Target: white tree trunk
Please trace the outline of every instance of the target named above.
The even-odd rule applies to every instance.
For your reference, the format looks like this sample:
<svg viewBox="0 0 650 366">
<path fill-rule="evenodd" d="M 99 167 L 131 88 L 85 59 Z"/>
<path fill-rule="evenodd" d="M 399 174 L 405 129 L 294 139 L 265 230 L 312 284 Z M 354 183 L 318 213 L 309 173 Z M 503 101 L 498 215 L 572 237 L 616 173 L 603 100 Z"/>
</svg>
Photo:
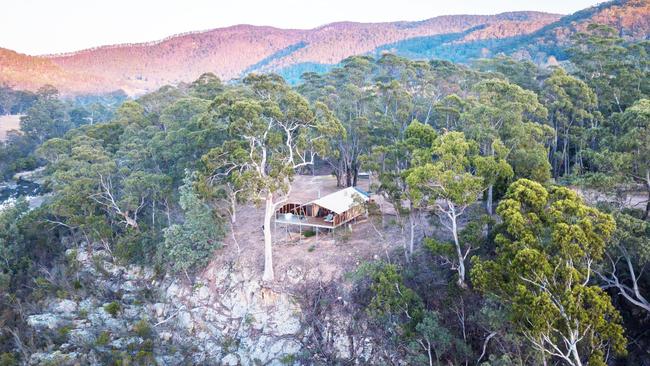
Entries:
<svg viewBox="0 0 650 366">
<path fill-rule="evenodd" d="M 409 213 L 410 238 L 409 245 L 409 257 L 412 257 L 414 252 L 415 232 L 415 214 L 413 208 Z"/>
<path fill-rule="evenodd" d="M 493 186 L 491 183 L 488 187 L 487 196 L 486 208 L 488 213 L 488 215 L 492 216 L 493 214 Z"/>
<path fill-rule="evenodd" d="M 275 208 L 273 200 L 273 193 L 268 192 L 266 199 L 266 205 L 264 217 L 264 224 L 263 228 L 264 236 L 264 251 L 265 261 L 264 268 L 263 281 L 269 282 L 274 280 L 274 276 L 272 256 L 272 243 L 271 224 L 271 220 L 274 214 Z"/>
<path fill-rule="evenodd" d="M 575 366 L 582 366 L 582 362 L 579 355 L 576 344 L 573 344 L 571 348 L 571 353 L 574 360 L 574 362 Z"/>
<path fill-rule="evenodd" d="M 234 195 L 232 196 L 230 200 L 231 210 L 231 223 L 234 224 L 236 223 L 236 199 Z"/>
<path fill-rule="evenodd" d="M 452 228 L 452 233 L 457 253 L 458 259 L 458 265 L 457 269 L 458 275 L 458 285 L 463 288 L 466 287 L 465 282 L 465 271 L 464 258 L 460 244 L 458 236 L 457 218 L 454 211 L 450 216 Z"/>
</svg>

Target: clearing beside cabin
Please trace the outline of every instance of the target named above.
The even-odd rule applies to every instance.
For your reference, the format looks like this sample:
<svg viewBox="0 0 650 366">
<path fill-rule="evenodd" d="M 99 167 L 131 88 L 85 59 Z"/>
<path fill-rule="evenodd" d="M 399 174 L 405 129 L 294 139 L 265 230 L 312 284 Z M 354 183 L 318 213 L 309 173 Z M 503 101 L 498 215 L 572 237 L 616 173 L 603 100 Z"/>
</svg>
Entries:
<svg viewBox="0 0 650 366">
<path fill-rule="evenodd" d="M 296 271 L 301 272 L 308 269 L 310 273 L 318 273 L 320 281 L 328 281 L 340 277 L 365 261 L 381 257 L 386 261 L 389 254 L 402 245 L 400 237 L 401 231 L 396 225 L 389 225 L 394 219 L 392 207 L 388 208 L 378 196 L 372 194 L 371 198 L 381 206 L 385 224 L 382 229 L 382 218 L 378 215 L 367 217 L 361 216 L 349 226 L 344 225 L 329 233 L 322 230 L 318 236 L 305 237 L 303 233 L 309 229 L 305 227 L 301 236 L 297 226 L 288 231 L 278 223 L 273 235 L 273 258 L 277 284 L 284 285 L 287 276 Z M 232 235 L 228 234 L 225 239 L 226 249 L 218 251 L 205 272 L 210 273 L 210 268 L 223 266 L 237 261 L 238 256 L 240 266 L 256 269 L 261 277 L 264 261 L 264 244 L 262 228 L 263 208 L 252 205 L 238 207 L 237 218 Z M 336 179 L 332 176 L 308 176 L 304 175 L 295 177 L 289 202 L 309 202 L 342 189 L 336 186 Z M 369 191 L 369 181 L 361 180 L 358 188 Z"/>
</svg>

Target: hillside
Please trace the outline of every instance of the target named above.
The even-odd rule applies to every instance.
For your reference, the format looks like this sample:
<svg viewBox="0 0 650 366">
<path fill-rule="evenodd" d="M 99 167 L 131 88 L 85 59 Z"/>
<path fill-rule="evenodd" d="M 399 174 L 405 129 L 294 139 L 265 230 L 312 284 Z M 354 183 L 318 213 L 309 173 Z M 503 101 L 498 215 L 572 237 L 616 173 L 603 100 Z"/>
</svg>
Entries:
<svg viewBox="0 0 650 366">
<path fill-rule="evenodd" d="M 106 91 L 111 88 L 104 87 L 109 83 L 102 77 L 75 70 L 65 70 L 47 58 L 30 56 L 18 53 L 11 50 L 0 48 L 0 84 L 6 84 L 17 89 L 35 90 L 45 84 L 50 84 L 55 85 L 64 92 L 85 93 L 95 91 Z"/>
<path fill-rule="evenodd" d="M 0 81 L 32 90 L 43 83 L 52 83 L 65 92 L 76 93 L 122 89 L 133 95 L 170 83 L 193 80 L 202 73 L 210 71 L 227 80 L 239 77 L 245 72 L 275 70 L 298 64 L 334 64 L 351 55 L 368 53 L 384 45 L 418 37 L 465 32 L 474 39 L 489 39 L 530 33 L 559 19 L 559 15 L 534 12 L 515 12 L 489 16 L 474 16 L 470 15 L 444 16 L 416 22 L 364 23 L 343 22 L 330 24 L 310 30 L 297 30 L 241 25 L 176 36 L 152 43 L 106 46 L 67 54 L 36 57 L 13 53 L 0 59 L 0 65 L 9 68 L 10 73 L 2 73 Z"/>
<path fill-rule="evenodd" d="M 308 30 L 302 30 L 242 25 L 180 35 L 149 43 L 105 46 L 62 55 L 34 56 L 23 55 L 0 48 L 0 82 L 26 89 L 33 90 L 45 83 L 51 83 L 68 95 L 122 89 L 134 96 L 164 85 L 193 80 L 203 73 L 212 72 L 225 80 L 231 80 L 250 72 L 276 71 L 295 83 L 304 71 L 325 71 L 351 55 L 365 54 L 378 55 L 389 52 L 414 59 L 441 58 L 456 62 L 465 62 L 478 58 L 503 53 L 545 64 L 549 56 L 564 59 L 563 48 L 569 41 L 572 34 L 584 30 L 589 23 L 608 24 L 618 29 L 623 36 L 632 39 L 646 39 L 650 33 L 650 0 L 615 0 L 565 16 L 536 12 L 513 12 L 487 16 L 467 15 L 442 16 L 415 22 L 361 23 L 339 22 Z"/>
</svg>

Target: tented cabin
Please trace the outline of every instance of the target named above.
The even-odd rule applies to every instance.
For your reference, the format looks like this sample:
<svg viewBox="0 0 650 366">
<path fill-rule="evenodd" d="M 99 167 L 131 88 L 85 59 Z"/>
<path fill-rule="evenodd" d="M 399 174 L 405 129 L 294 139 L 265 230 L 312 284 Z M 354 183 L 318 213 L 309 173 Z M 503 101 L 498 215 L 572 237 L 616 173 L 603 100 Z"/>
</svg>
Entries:
<svg viewBox="0 0 650 366">
<path fill-rule="evenodd" d="M 368 193 L 355 187 L 349 187 L 304 204 L 296 203 L 287 203 L 277 210 L 275 216 L 275 222 L 278 224 L 297 225 L 312 228 L 320 228 L 333 229 L 345 224 L 365 214 L 366 210 L 364 204 L 370 199 Z"/>
</svg>

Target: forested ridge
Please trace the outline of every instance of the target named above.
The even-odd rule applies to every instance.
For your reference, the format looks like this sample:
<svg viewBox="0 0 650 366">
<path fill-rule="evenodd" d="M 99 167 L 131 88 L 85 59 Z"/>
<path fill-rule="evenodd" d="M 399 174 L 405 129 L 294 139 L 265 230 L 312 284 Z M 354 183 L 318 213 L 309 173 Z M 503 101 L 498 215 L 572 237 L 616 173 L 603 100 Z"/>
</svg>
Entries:
<svg viewBox="0 0 650 366">
<path fill-rule="evenodd" d="M 223 244 L 233 232 L 241 206 L 252 205 L 265 214 L 254 230 L 263 230 L 263 256 L 256 271 L 270 289 L 282 281 L 274 269 L 273 213 L 288 198 L 297 175 L 333 174 L 339 187 L 357 186 L 362 172 L 369 172 L 371 193 L 395 209 L 389 220 L 374 203 L 368 204 L 368 219 L 377 233 L 377 256 L 351 270 L 341 283 L 308 287 L 295 296 L 305 308 L 302 320 L 310 330 L 304 338 L 302 351 L 282 358 L 284 364 L 358 364 L 364 355 L 336 356 L 320 335 L 330 309 L 340 303 L 336 288 L 349 288 L 348 310 L 356 321 L 349 332 L 368 333 L 375 351 L 371 364 L 446 365 L 650 365 L 650 217 L 650 41 L 626 41 L 611 27 L 593 24 L 574 36 L 566 51 L 569 58 L 559 66 L 545 68 L 501 55 L 464 65 L 441 60 L 415 61 L 390 54 L 350 57 L 328 72 L 302 74 L 302 82 L 293 87 L 276 74 L 251 74 L 229 85 L 208 72 L 195 81 L 162 88 L 133 100 L 120 93 L 63 101 L 55 88 L 46 85 L 34 93 L 0 89 L 0 111 L 21 113 L 21 129 L 0 143 L 0 173 L 5 179 L 20 171 L 43 167 L 43 188 L 48 194 L 43 204 L 32 209 L 23 198 L 3 206 L 0 216 L 0 365 L 29 364 L 32 353 L 63 351 L 72 341 L 73 324 L 37 331 L 27 319 L 52 298 L 79 302 L 108 290 L 97 288 L 92 278 L 79 275 L 78 251 L 102 251 L 115 266 L 137 265 L 152 270 L 153 282 L 176 277 L 191 286 L 213 259 L 240 248 Z M 176 314 L 158 323 L 145 318 L 128 326 L 143 341 L 121 348 L 111 342 L 111 331 L 100 331 L 77 352 L 93 355 L 96 364 L 156 364 L 164 354 L 190 354 L 193 350 L 165 346 L 155 332 Z M 125 312 L 125 302 L 116 291 L 103 309 L 115 319 Z M 392 253 L 382 253 L 385 231 L 396 229 L 401 233 Z M 237 339 L 223 338 L 223 349 L 237 348 Z M 138 302 L 155 296 L 147 291 Z M 96 273 L 107 272 L 96 261 Z"/>
</svg>

